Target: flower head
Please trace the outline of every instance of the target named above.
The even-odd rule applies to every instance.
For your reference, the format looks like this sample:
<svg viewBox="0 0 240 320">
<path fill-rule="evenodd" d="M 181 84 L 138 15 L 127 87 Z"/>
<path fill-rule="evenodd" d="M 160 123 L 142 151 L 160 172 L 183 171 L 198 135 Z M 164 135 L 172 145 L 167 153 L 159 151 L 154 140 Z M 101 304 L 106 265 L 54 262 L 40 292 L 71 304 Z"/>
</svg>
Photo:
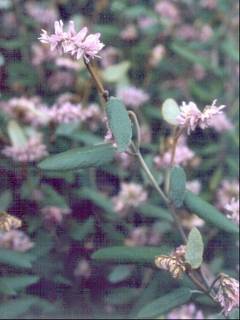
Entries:
<svg viewBox="0 0 240 320">
<path fill-rule="evenodd" d="M 225 274 L 221 274 L 220 277 L 218 284 L 218 290 L 217 294 L 215 298 L 218 303 L 219 301 L 219 303 L 223 309 L 224 315 L 228 316 L 232 309 L 239 307 L 239 283 L 236 279 L 232 278 Z"/>
<path fill-rule="evenodd" d="M 192 303 L 191 303 L 187 305 L 184 305 L 171 311 L 167 316 L 167 319 L 205 319 L 203 314 L 201 310 L 197 310 L 196 306 Z"/>
<path fill-rule="evenodd" d="M 239 225 L 239 200 L 237 200 L 233 198 L 232 198 L 230 202 L 226 204 L 225 209 L 230 213 L 226 216 L 231 219 L 235 222 L 235 223 Z"/>
<path fill-rule="evenodd" d="M 11 249 L 16 251 L 23 252 L 27 251 L 32 248 L 34 244 L 24 232 L 19 230 L 10 230 L 10 231 L 2 233 L 0 233 L 0 247 L 8 249 Z"/>
<path fill-rule="evenodd" d="M 222 105 L 218 107 L 215 105 L 217 100 L 214 100 L 212 104 L 213 105 L 207 106 L 205 107 L 201 115 L 199 125 L 201 129 L 204 129 L 210 126 L 213 120 L 217 116 L 222 113 L 222 109 L 226 107 L 223 105 Z"/>
<path fill-rule="evenodd" d="M 133 86 L 128 86 L 130 87 L 125 87 L 118 90 L 117 95 L 124 103 L 126 105 L 133 108 L 133 109 L 137 109 L 143 104 L 149 100 L 149 95 L 142 90 L 137 88 Z"/>
</svg>

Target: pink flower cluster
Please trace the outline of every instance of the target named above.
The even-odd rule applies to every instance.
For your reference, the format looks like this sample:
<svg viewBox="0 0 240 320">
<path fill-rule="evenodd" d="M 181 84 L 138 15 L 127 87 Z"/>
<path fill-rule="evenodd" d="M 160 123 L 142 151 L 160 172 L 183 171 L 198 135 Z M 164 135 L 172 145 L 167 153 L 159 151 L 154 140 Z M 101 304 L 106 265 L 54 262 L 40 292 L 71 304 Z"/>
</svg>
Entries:
<svg viewBox="0 0 240 320">
<path fill-rule="evenodd" d="M 88 261 L 89 260 L 83 259 L 80 260 L 74 270 L 74 276 L 77 277 L 81 277 L 85 279 L 88 279 L 91 275 L 92 272 L 91 267 Z"/>
<path fill-rule="evenodd" d="M 152 245 L 159 245 L 162 236 L 160 232 L 157 229 L 157 225 L 155 224 L 154 223 L 152 227 L 142 226 L 136 227 L 130 232 L 129 236 L 125 240 L 125 245 L 133 247 L 137 246 Z"/>
<path fill-rule="evenodd" d="M 163 18 L 170 20 L 171 22 L 178 23 L 180 20 L 180 13 L 177 7 L 170 1 L 164 0 L 162 0 L 158 2 L 157 3 L 155 6 L 155 11 Z"/>
<path fill-rule="evenodd" d="M 180 139 L 175 151 L 174 163 L 177 165 L 186 165 L 193 159 L 195 155 L 193 151 L 188 147 L 186 143 L 186 139 L 183 137 L 184 138 Z M 158 156 L 154 157 L 154 162 L 156 166 L 158 169 L 162 168 L 166 168 L 170 166 L 171 163 L 172 151 L 171 149 L 165 152 L 162 156 Z"/>
<path fill-rule="evenodd" d="M 230 202 L 225 206 L 226 211 L 228 211 L 229 212 L 227 216 L 228 218 L 232 219 L 235 223 L 239 225 L 239 199 L 237 200 L 233 198 L 232 198 Z"/>
<path fill-rule="evenodd" d="M 232 199 L 233 198 L 237 199 L 239 196 L 239 181 L 237 180 L 230 180 L 224 179 L 221 183 L 220 187 L 217 192 L 216 195 L 216 205 L 220 210 L 224 210 L 226 206 Z"/>
<path fill-rule="evenodd" d="M 137 109 L 142 105 L 149 100 L 149 95 L 142 90 L 137 88 L 133 86 L 128 86 L 130 87 L 125 87 L 118 90 L 117 94 L 118 98 L 122 100 L 125 105 L 134 108 L 132 109 Z"/>
<path fill-rule="evenodd" d="M 87 63 L 91 59 L 98 57 L 98 52 L 103 48 L 104 44 L 100 42 L 99 37 L 100 39 L 100 33 L 93 34 L 87 35 L 88 30 L 87 27 L 82 28 L 78 33 L 76 32 L 74 22 L 70 20 L 67 32 L 62 29 L 64 25 L 61 19 L 60 21 L 55 21 L 54 25 L 55 33 L 50 35 L 48 35 L 47 31 L 42 29 L 42 33 L 39 39 L 42 42 L 50 45 L 51 50 L 57 50 L 59 54 L 68 53 L 72 55 L 78 60 L 84 58 Z"/>
<path fill-rule="evenodd" d="M 40 135 L 35 135 L 31 137 L 30 137 L 26 143 L 27 144 L 25 144 L 21 146 L 14 146 L 14 145 L 3 148 L 2 153 L 6 156 L 11 158 L 15 161 L 20 162 L 32 162 L 37 161 L 48 155 L 47 148 L 42 142 L 42 136 Z"/>
<path fill-rule="evenodd" d="M 41 212 L 45 221 L 51 224 L 56 225 L 61 224 L 65 215 L 70 214 L 71 210 L 67 208 L 62 208 L 54 206 L 47 206 L 43 208 L 42 207 Z"/>
<path fill-rule="evenodd" d="M 184 305 L 171 311 L 167 316 L 167 319 L 205 319 L 205 318 L 202 311 L 201 310 L 197 310 L 196 306 L 192 303 L 191 303 L 187 305 Z"/>
<path fill-rule="evenodd" d="M 27 251 L 32 248 L 34 244 L 33 243 L 30 239 L 23 231 L 17 230 L 12 230 L 4 233 L 0 233 L 0 248 L 4 248 L 13 250 L 21 252 L 23 252 Z"/>
<path fill-rule="evenodd" d="M 118 195 L 112 199 L 114 206 L 115 211 L 121 216 L 125 216 L 130 208 L 136 208 L 147 200 L 147 193 L 140 184 L 123 182 L 120 187 L 120 191 Z"/>
<path fill-rule="evenodd" d="M 198 126 L 202 129 L 207 129 L 205 128 L 210 127 L 213 121 L 216 117 L 217 116 L 222 113 L 222 109 L 226 106 L 222 105 L 218 107 L 214 104 L 216 104 L 216 100 L 214 100 L 211 106 L 206 106 L 202 112 L 198 109 L 197 105 L 193 102 L 186 104 L 184 101 L 181 107 L 180 108 L 181 113 L 178 117 L 178 122 L 181 127 L 183 127 L 187 128 L 188 135 L 192 131 L 194 131 Z"/>
<path fill-rule="evenodd" d="M 220 274 L 220 279 L 218 285 L 218 290 L 217 294 L 215 298 L 218 303 L 220 304 L 223 309 L 224 315 L 228 316 L 231 311 L 235 308 L 239 307 L 239 283 L 236 279 L 232 278 L 225 274 Z"/>
<path fill-rule="evenodd" d="M 82 120 L 82 106 L 79 104 L 73 104 L 69 102 L 65 102 L 65 103 L 53 105 L 51 109 L 49 109 L 50 118 L 53 123 L 58 123 L 58 124 L 62 123 L 66 123 L 77 122 Z"/>
</svg>

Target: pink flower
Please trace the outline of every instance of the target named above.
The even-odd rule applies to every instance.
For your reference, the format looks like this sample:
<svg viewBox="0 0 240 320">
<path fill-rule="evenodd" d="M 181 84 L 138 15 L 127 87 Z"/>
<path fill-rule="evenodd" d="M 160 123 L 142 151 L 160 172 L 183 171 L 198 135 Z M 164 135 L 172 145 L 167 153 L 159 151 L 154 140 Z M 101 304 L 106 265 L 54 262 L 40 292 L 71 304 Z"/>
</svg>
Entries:
<svg viewBox="0 0 240 320">
<path fill-rule="evenodd" d="M 221 185 L 216 194 L 216 198 L 217 202 L 216 204 L 218 208 L 223 210 L 225 208 L 226 204 L 230 202 L 232 198 L 238 198 L 239 196 L 239 181 L 237 180 L 228 180 L 224 179 L 221 183 Z"/>
<path fill-rule="evenodd" d="M 100 62 L 103 68 L 106 68 L 116 63 L 117 59 L 119 55 L 119 50 L 116 48 L 112 46 L 110 46 L 102 50 L 101 57 L 102 58 Z"/>
<path fill-rule="evenodd" d="M 118 90 L 117 95 L 123 102 L 126 106 L 132 107 L 133 109 L 137 109 L 143 104 L 149 100 L 149 95 L 142 90 L 137 88 L 133 86 L 128 87 L 122 88 Z"/>
<path fill-rule="evenodd" d="M 25 144 L 20 146 L 16 146 L 14 145 L 5 147 L 2 151 L 3 154 L 8 157 L 12 158 L 14 161 L 19 162 L 32 162 L 37 161 L 43 158 L 48 155 L 47 148 L 42 142 L 42 136 L 39 134 L 37 134 L 32 136 L 27 140 Z"/>
<path fill-rule="evenodd" d="M 131 232 L 129 238 L 128 237 L 125 241 L 125 244 L 128 246 L 134 246 L 132 247 L 139 246 L 143 246 L 147 244 L 148 236 L 147 237 L 148 230 L 146 226 L 141 226 L 139 227 L 135 227 Z"/>
<path fill-rule="evenodd" d="M 210 119 L 209 123 L 210 127 L 211 127 L 216 130 L 216 131 L 220 133 L 226 131 L 232 130 L 234 127 L 232 123 L 224 113 L 217 114 L 214 118 Z"/>
<path fill-rule="evenodd" d="M 166 0 L 162 0 L 158 2 L 155 7 L 155 10 L 161 17 L 166 18 L 170 20 L 175 23 L 179 22 L 180 20 L 180 14 L 178 8 L 171 2 Z"/>
<path fill-rule="evenodd" d="M 207 106 L 205 107 L 201 115 L 200 120 L 199 127 L 203 129 L 209 127 L 214 119 L 216 119 L 216 115 L 217 116 L 223 112 L 221 110 L 226 107 L 223 105 L 222 105 L 218 107 L 215 105 L 217 100 L 214 100 L 212 104 L 213 105 Z"/>
<path fill-rule="evenodd" d="M 192 303 L 191 303 L 187 305 L 184 305 L 171 311 L 167 316 L 167 319 L 205 319 L 203 314 L 201 310 L 197 310 L 196 306 Z"/>
<path fill-rule="evenodd" d="M 225 274 L 221 274 L 218 286 L 218 290 L 217 294 L 215 298 L 218 303 L 220 304 L 223 309 L 224 315 L 228 316 L 231 311 L 235 308 L 239 307 L 239 283 L 236 279 L 232 278 Z"/>
<path fill-rule="evenodd" d="M 17 251 L 22 252 L 28 251 L 28 250 L 32 248 L 34 244 L 24 232 L 19 230 L 12 230 L 4 233 L 0 233 L 0 247 Z"/>
<path fill-rule="evenodd" d="M 66 123 L 77 122 L 81 121 L 83 117 L 82 112 L 82 106 L 79 104 L 73 104 L 69 102 L 66 102 L 61 104 L 56 104 L 49 110 L 51 121 L 54 123 L 58 123 L 58 124 L 62 123 Z"/>
<path fill-rule="evenodd" d="M 46 31 L 47 30 L 42 30 L 42 33 L 39 39 L 42 42 L 50 45 L 51 50 L 58 50 L 59 54 L 68 53 L 68 52 L 72 55 L 77 59 L 84 58 L 88 63 L 90 58 L 91 59 L 98 57 L 98 52 L 103 48 L 104 44 L 100 42 L 99 37 L 100 39 L 100 33 L 93 34 L 87 35 L 88 29 L 85 27 L 83 28 L 77 33 L 75 29 L 74 22 L 70 20 L 67 32 L 63 32 L 63 23 L 61 20 L 55 22 L 54 26 L 55 30 L 55 33 L 49 36 Z"/>
<path fill-rule="evenodd" d="M 121 34 L 121 38 L 126 41 L 134 41 L 137 37 L 138 35 L 137 30 L 134 24 L 130 24 L 128 25 L 122 30 L 120 36 Z"/>
<path fill-rule="evenodd" d="M 193 181 L 188 181 L 186 184 L 186 188 L 192 192 L 196 194 L 199 194 L 201 190 L 201 182 L 198 180 L 191 180 Z"/>
<path fill-rule="evenodd" d="M 51 75 L 48 79 L 48 84 L 51 90 L 53 91 L 57 91 L 63 88 L 69 87 L 73 86 L 74 82 L 74 75 L 70 71 L 64 70 L 58 70 L 52 74 Z"/>
<path fill-rule="evenodd" d="M 147 192 L 143 189 L 141 185 L 134 183 L 129 183 L 123 182 L 122 184 L 121 182 L 120 190 L 119 194 L 112 199 L 113 201 L 115 211 L 119 213 L 121 216 L 125 216 L 130 208 L 136 208 L 147 200 Z"/>
<path fill-rule="evenodd" d="M 64 215 L 66 215 L 70 213 L 71 211 L 70 209 L 57 207 L 55 206 L 47 206 L 41 209 L 41 214 L 42 212 L 45 221 L 51 223 L 55 225 L 60 224 L 62 223 Z"/>
<path fill-rule="evenodd" d="M 91 275 L 92 272 L 91 267 L 89 263 L 86 259 L 81 259 L 78 263 L 75 269 L 74 270 L 74 276 L 77 277 L 81 277 L 85 279 L 88 279 Z"/>
<path fill-rule="evenodd" d="M 193 102 L 189 102 L 187 105 L 184 101 L 180 107 L 180 109 L 181 113 L 178 118 L 178 122 L 180 126 L 188 128 L 187 129 L 188 134 L 190 134 L 190 132 L 195 130 L 199 123 L 201 116 L 201 112 L 198 108 L 196 104 Z"/>
<path fill-rule="evenodd" d="M 165 56 L 166 52 L 166 50 L 164 46 L 160 44 L 156 46 L 152 49 L 152 51 L 150 57 L 149 62 L 151 66 L 157 66 L 163 58 Z"/>
<path fill-rule="evenodd" d="M 225 209 L 230 212 L 227 216 L 227 217 L 231 219 L 236 223 L 239 225 L 239 200 L 235 200 L 237 199 L 232 198 L 230 203 L 226 204 Z"/>
</svg>

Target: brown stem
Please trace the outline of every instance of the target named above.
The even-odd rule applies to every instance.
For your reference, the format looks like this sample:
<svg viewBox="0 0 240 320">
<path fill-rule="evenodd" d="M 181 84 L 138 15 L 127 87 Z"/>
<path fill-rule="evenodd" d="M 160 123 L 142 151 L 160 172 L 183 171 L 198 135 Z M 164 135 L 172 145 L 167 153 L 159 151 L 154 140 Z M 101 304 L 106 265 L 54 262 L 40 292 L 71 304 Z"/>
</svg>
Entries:
<svg viewBox="0 0 240 320">
<path fill-rule="evenodd" d="M 178 140 L 182 134 L 184 132 L 185 128 L 183 128 L 179 129 L 179 130 L 175 132 L 174 137 L 172 152 L 171 157 L 170 166 L 172 167 L 174 162 L 176 150 Z"/>
</svg>

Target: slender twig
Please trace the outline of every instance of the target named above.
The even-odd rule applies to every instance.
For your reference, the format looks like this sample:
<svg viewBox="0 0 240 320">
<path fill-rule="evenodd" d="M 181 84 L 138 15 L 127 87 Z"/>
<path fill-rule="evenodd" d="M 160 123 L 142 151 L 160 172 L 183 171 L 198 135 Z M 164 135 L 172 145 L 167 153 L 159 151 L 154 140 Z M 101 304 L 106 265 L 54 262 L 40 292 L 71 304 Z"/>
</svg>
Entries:
<svg viewBox="0 0 240 320">
<path fill-rule="evenodd" d="M 137 134 L 136 140 L 136 144 L 135 142 L 137 150 L 139 150 L 141 143 L 141 133 L 139 124 L 136 114 L 132 111 L 128 111 L 129 116 L 131 117 L 134 123 L 136 130 L 136 136 Z"/>
</svg>

